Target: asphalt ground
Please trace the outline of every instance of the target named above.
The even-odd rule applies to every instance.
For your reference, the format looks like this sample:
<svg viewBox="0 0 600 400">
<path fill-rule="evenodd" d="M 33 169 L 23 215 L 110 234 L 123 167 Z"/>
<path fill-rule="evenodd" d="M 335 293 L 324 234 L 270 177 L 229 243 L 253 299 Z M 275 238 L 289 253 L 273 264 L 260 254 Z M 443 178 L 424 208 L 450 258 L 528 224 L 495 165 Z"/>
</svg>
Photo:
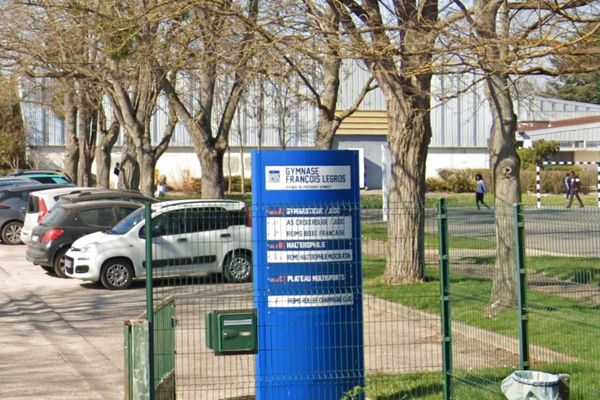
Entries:
<svg viewBox="0 0 600 400">
<path fill-rule="evenodd" d="M 4 400 L 21 399 L 111 399 L 123 399 L 123 320 L 133 318 L 143 312 L 145 293 L 142 285 L 125 292 L 111 292 L 78 280 L 62 279 L 48 274 L 41 268 L 25 261 L 25 246 L 9 246 L 0 243 L 0 398 Z"/>
</svg>

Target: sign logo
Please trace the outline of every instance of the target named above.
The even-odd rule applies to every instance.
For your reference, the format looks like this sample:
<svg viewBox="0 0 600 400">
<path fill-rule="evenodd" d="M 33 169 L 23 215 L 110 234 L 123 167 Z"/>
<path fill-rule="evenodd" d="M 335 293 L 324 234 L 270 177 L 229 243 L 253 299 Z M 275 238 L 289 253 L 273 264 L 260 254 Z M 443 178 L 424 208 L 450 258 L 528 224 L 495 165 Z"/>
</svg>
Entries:
<svg viewBox="0 0 600 400">
<path fill-rule="evenodd" d="M 280 170 L 269 170 L 268 173 L 268 182 L 272 184 L 276 184 L 280 183 L 281 179 L 281 174 Z"/>
</svg>

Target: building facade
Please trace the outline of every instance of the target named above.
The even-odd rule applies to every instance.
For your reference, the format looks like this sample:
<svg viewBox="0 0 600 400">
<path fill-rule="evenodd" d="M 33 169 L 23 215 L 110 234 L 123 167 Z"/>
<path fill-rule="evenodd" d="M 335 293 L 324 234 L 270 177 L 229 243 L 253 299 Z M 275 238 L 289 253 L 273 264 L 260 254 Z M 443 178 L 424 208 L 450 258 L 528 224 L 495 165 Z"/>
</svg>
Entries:
<svg viewBox="0 0 600 400">
<path fill-rule="evenodd" d="M 489 168 L 488 144 L 492 121 L 490 107 L 486 100 L 483 85 L 474 74 L 459 76 L 436 76 L 432 82 L 433 93 L 431 107 L 432 136 L 426 168 L 427 176 L 435 176 L 441 168 Z M 229 138 L 229 147 L 224 164 L 225 174 L 250 176 L 250 152 L 254 149 L 286 149 L 315 147 L 317 113 L 314 108 L 289 95 L 275 85 L 263 82 L 250 88 L 240 105 Z M 365 186 L 376 189 L 382 187 L 382 159 L 387 140 L 388 127 L 385 96 L 377 89 L 367 94 L 357 112 L 345 120 L 338 130 L 334 144 L 335 149 L 361 149 Z M 65 141 L 64 122 L 44 100 L 48 95 L 46 86 L 29 83 L 23 90 L 23 115 L 29 139 L 31 161 L 39 168 L 62 168 Z M 535 96 L 515 99 L 515 110 L 520 121 L 529 123 L 600 116 L 600 106 Z M 172 183 L 186 175 L 200 177 L 202 172 L 190 138 L 182 124 L 178 124 L 168 150 L 157 163 L 158 170 Z M 543 138 L 556 138 L 566 150 L 571 146 L 576 152 L 581 144 L 597 150 L 600 143 L 598 132 L 599 122 L 587 126 L 579 126 L 575 129 L 547 126 Z M 345 73 L 337 109 L 343 110 L 351 107 L 361 89 L 370 77 L 368 70 L 355 66 Z M 158 143 L 162 137 L 167 121 L 167 105 L 164 98 L 160 98 L 150 128 L 153 142 Z M 522 129 L 516 138 L 530 144 L 540 133 Z M 121 138 L 113 150 L 113 164 L 119 161 Z M 577 157 L 597 159 L 597 155 L 588 152 Z M 106 104 L 107 115 L 111 108 Z"/>
</svg>

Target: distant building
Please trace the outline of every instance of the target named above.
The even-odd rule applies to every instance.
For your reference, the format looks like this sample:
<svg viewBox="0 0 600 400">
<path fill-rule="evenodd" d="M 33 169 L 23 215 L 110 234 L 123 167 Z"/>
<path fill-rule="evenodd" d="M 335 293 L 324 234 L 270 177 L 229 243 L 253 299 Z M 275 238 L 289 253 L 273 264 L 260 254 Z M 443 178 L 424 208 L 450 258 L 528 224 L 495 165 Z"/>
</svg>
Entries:
<svg viewBox="0 0 600 400">
<path fill-rule="evenodd" d="M 491 113 L 481 84 L 474 83 L 476 75 L 459 76 L 439 76 L 434 78 L 431 121 L 433 132 L 426 169 L 427 176 L 435 176 L 440 168 L 489 168 L 488 144 L 491 125 Z M 230 149 L 224 162 L 225 174 L 240 175 L 243 159 L 245 175 L 250 176 L 250 149 L 310 148 L 314 146 L 317 117 L 317 110 L 284 95 L 280 89 L 266 83 L 249 89 L 238 110 L 230 136 Z M 521 122 L 516 139 L 529 143 L 543 137 L 561 142 L 561 153 L 572 152 L 572 157 L 584 159 L 597 158 L 593 151 L 598 151 L 599 145 L 600 106 L 548 98 L 534 96 L 516 100 L 515 110 Z M 364 170 L 364 184 L 370 188 L 382 188 L 382 148 L 386 145 L 388 129 L 385 98 L 379 89 L 369 92 L 357 112 L 343 122 L 335 138 L 334 149 L 361 149 Z M 43 168 L 62 168 L 64 148 L 64 121 L 54 113 L 50 107 L 44 105 L 44 88 L 30 85 L 23 90 L 23 114 L 31 148 L 31 157 Z M 157 163 L 157 168 L 171 182 L 176 182 L 185 172 L 200 178 L 201 170 L 190 139 L 183 125 L 178 124 L 169 149 Z M 366 69 L 354 68 L 344 79 L 339 101 L 339 110 L 349 109 L 362 86 L 370 78 Z M 152 142 L 158 143 L 166 125 L 166 100 L 160 99 L 157 111 L 151 123 Z M 551 125 L 551 121 L 570 120 L 589 122 L 564 126 Z M 120 160 L 120 139 L 113 151 L 113 164 Z M 540 121 L 546 124 L 538 130 Z"/>
<path fill-rule="evenodd" d="M 525 148 L 532 146 L 539 140 L 552 141 L 557 141 L 560 145 L 560 152 L 554 157 L 554 161 L 596 162 L 600 160 L 598 156 L 600 149 L 600 115 L 592 115 L 592 116 L 564 119 L 557 119 L 546 121 L 521 122 L 517 129 L 517 140 L 522 141 Z"/>
</svg>

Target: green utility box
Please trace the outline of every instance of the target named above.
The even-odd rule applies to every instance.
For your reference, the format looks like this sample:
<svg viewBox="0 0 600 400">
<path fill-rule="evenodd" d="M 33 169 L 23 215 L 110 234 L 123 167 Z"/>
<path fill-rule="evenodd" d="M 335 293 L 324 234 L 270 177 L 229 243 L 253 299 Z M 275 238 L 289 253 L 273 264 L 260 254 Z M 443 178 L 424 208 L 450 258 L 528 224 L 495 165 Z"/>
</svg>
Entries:
<svg viewBox="0 0 600 400">
<path fill-rule="evenodd" d="M 214 350 L 215 354 L 219 355 L 234 354 L 253 354 L 257 352 L 257 321 L 256 310 L 234 310 L 212 311 L 205 315 L 205 340 L 207 348 Z"/>
</svg>

